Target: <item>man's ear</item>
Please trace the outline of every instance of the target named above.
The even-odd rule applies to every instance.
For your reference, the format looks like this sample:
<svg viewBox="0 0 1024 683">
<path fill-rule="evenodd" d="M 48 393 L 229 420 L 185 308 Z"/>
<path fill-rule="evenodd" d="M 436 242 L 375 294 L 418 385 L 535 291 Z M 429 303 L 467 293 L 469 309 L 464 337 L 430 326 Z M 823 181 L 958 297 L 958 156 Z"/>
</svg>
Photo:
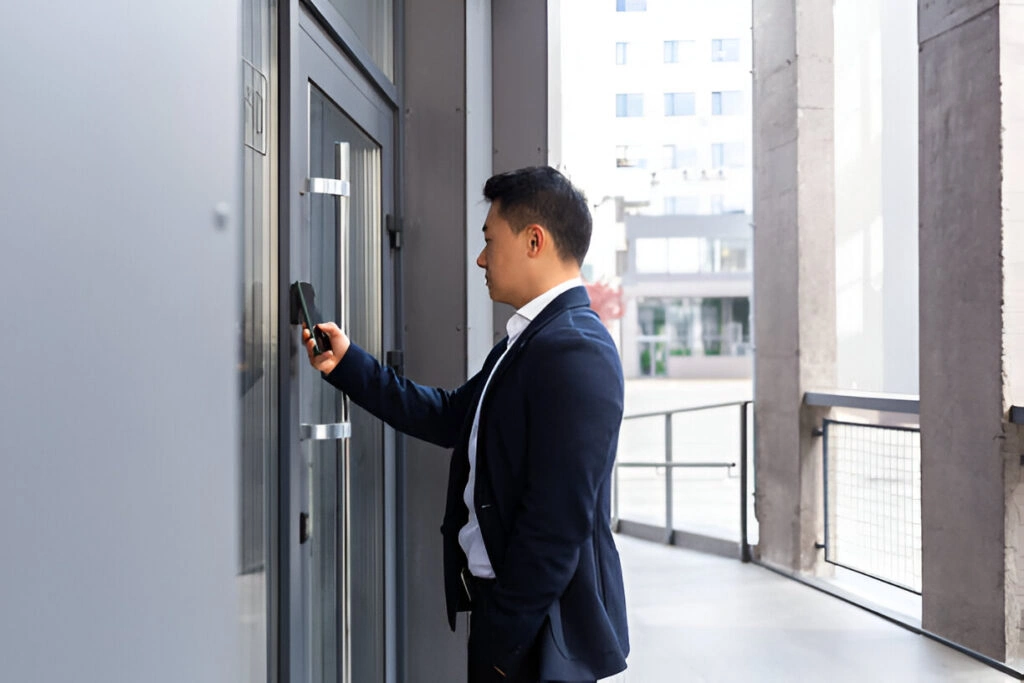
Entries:
<svg viewBox="0 0 1024 683">
<path fill-rule="evenodd" d="M 531 224 L 526 227 L 529 250 L 528 252 L 530 256 L 539 256 L 547 243 L 548 237 L 542 227 L 535 224 Z"/>
</svg>

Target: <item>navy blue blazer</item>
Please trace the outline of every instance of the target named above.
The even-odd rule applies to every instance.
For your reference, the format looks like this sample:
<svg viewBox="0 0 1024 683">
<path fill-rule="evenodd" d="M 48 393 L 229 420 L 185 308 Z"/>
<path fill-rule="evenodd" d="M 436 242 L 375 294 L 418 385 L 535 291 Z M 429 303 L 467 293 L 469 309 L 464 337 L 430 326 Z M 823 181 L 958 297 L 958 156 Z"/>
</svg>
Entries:
<svg viewBox="0 0 1024 683">
<path fill-rule="evenodd" d="M 622 573 L 610 528 L 610 481 L 623 409 L 624 385 L 618 352 L 608 332 L 590 306 L 585 288 L 579 286 L 562 293 L 529 324 L 497 369 L 484 397 L 478 433 L 474 504 L 484 542 L 496 576 L 492 600 L 484 613 L 474 613 L 470 642 L 506 673 L 514 671 L 529 647 L 540 648 L 542 678 L 565 680 L 602 678 L 624 670 L 629 647 Z M 477 403 L 489 374 L 507 345 L 503 339 L 489 354 L 480 372 L 454 391 L 419 385 L 395 374 L 354 344 L 326 379 L 356 403 L 401 432 L 453 450 L 443 525 L 446 594 L 449 623 L 454 631 L 456 612 L 469 608 L 458 574 L 468 564 L 457 538 L 469 515 L 462 496 L 469 476 L 468 442 Z"/>
</svg>

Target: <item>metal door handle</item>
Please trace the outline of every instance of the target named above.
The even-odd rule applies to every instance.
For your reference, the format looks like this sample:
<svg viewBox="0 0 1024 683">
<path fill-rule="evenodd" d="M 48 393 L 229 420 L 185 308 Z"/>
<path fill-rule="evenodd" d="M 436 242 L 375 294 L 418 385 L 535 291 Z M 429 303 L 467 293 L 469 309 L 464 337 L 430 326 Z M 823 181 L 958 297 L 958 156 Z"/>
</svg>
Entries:
<svg viewBox="0 0 1024 683">
<path fill-rule="evenodd" d="M 313 424 L 304 423 L 300 424 L 300 440 L 341 440 L 351 438 L 351 423 L 347 422 L 341 422 L 339 423 Z"/>
</svg>

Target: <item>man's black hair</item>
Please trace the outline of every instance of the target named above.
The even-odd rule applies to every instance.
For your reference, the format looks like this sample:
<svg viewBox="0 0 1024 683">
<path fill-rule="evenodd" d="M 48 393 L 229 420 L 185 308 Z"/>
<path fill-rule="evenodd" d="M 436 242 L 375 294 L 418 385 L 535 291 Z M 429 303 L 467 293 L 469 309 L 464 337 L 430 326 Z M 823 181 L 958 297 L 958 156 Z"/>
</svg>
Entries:
<svg viewBox="0 0 1024 683">
<path fill-rule="evenodd" d="M 484 195 L 487 200 L 499 203 L 498 210 L 502 217 L 508 221 L 513 231 L 518 234 L 527 226 L 535 223 L 547 229 L 553 237 L 557 253 L 563 261 L 574 260 L 581 266 L 589 248 L 592 231 L 592 220 L 585 196 L 560 172 L 548 166 L 536 166 L 494 175 L 485 184 Z"/>
</svg>

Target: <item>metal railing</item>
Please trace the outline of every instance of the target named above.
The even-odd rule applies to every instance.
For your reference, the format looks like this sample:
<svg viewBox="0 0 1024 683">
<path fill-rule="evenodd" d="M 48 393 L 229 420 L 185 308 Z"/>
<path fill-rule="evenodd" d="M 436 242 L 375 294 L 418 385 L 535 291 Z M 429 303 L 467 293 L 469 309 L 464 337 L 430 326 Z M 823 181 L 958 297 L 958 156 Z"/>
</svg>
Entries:
<svg viewBox="0 0 1024 683">
<path fill-rule="evenodd" d="M 662 417 L 664 426 L 664 440 L 663 461 L 616 461 L 613 476 L 613 528 L 620 533 L 739 558 L 745 562 L 750 560 L 750 546 L 748 540 L 748 506 L 750 499 L 748 492 L 748 447 L 749 423 L 748 410 L 753 401 L 740 401 L 626 415 L 623 422 Z M 725 469 L 730 476 L 738 468 L 739 478 L 739 542 L 675 528 L 674 519 L 675 487 L 673 474 L 678 471 Z M 734 459 L 686 461 L 674 461 L 673 417 L 681 414 L 724 409 L 737 408 L 739 412 L 739 451 Z M 620 518 L 620 471 L 629 469 L 664 471 L 664 524 L 657 526 Z"/>
<path fill-rule="evenodd" d="M 915 593 L 921 593 L 921 474 L 920 430 L 917 426 L 877 424 L 877 420 L 858 422 L 824 418 L 819 434 L 822 438 L 822 469 L 824 516 L 824 540 L 821 546 L 825 561 Z M 811 406 L 917 415 L 918 397 L 844 391 L 840 392 L 808 392 L 804 403 Z"/>
</svg>

